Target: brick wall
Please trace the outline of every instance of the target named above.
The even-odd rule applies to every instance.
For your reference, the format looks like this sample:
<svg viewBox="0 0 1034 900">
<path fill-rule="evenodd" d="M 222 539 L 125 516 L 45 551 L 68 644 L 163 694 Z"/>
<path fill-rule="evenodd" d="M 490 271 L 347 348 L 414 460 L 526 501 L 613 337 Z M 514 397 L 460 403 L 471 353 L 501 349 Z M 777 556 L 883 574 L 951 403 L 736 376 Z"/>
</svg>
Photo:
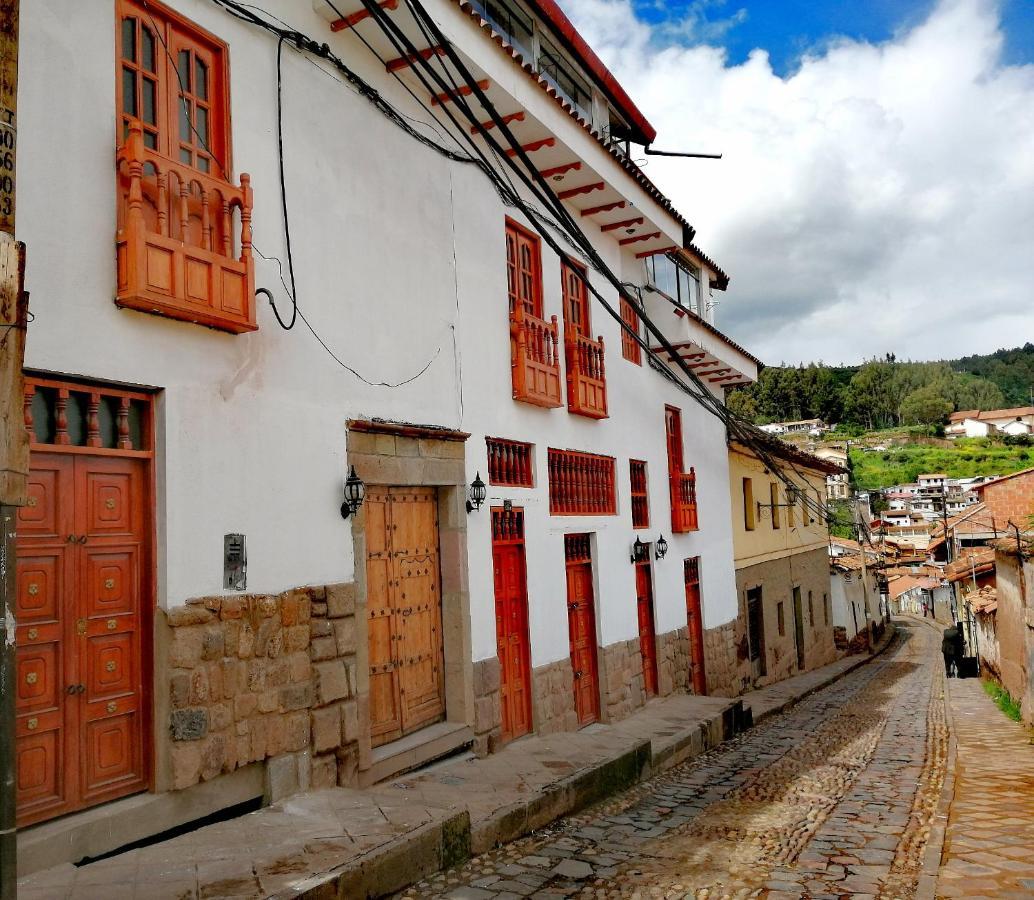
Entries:
<svg viewBox="0 0 1034 900">
<path fill-rule="evenodd" d="M 1023 529 L 1028 518 L 1034 514 L 1034 469 L 991 484 L 981 490 L 980 494 L 989 513 L 994 519 L 1000 530 L 1004 530 L 1006 523 L 1011 522 L 1017 524 Z"/>
</svg>

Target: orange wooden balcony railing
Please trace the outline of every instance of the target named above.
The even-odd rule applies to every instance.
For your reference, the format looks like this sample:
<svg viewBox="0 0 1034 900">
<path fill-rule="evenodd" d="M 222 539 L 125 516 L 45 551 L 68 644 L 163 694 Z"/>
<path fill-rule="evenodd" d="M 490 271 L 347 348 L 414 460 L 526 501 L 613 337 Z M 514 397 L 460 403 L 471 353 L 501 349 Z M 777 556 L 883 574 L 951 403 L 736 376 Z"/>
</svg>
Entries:
<svg viewBox="0 0 1034 900">
<path fill-rule="evenodd" d="M 674 472 L 670 474 L 670 482 L 672 529 L 673 533 L 683 533 L 698 530 L 698 511 L 696 495 L 696 484 L 695 471 L 692 467 L 688 473 Z"/>
<path fill-rule="evenodd" d="M 565 337 L 568 390 L 568 409 L 572 413 L 598 419 L 608 417 L 603 337 L 594 340 L 569 330 Z"/>
<path fill-rule="evenodd" d="M 489 480 L 491 484 L 522 487 L 533 487 L 532 452 L 532 445 L 528 443 L 490 437 L 486 438 L 488 461 Z"/>
<path fill-rule="evenodd" d="M 146 149 L 140 124 L 134 122 L 117 157 L 121 195 L 117 239 L 118 282 L 116 303 L 120 306 L 163 315 L 235 333 L 255 331 L 254 276 L 251 217 L 253 198 L 248 174 L 241 174 L 239 187 Z"/>
<path fill-rule="evenodd" d="M 556 315 L 547 321 L 536 317 L 519 308 L 517 312 L 511 315 L 511 358 L 514 399 L 543 407 L 553 408 L 562 406 L 559 343 L 559 331 Z"/>
</svg>

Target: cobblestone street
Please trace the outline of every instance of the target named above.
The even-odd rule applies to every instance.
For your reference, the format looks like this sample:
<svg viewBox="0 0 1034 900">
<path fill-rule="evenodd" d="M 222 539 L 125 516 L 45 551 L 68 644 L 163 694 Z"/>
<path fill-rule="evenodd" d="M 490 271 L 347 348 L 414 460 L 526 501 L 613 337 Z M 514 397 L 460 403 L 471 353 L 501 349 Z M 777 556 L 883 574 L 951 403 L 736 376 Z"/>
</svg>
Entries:
<svg viewBox="0 0 1034 900">
<path fill-rule="evenodd" d="M 624 897 L 914 897 L 919 883 L 922 863 L 944 778 L 948 744 L 938 635 L 923 625 L 905 623 L 888 653 L 727 744 L 595 807 L 414 886 L 399 897 L 501 898 Z"/>
</svg>

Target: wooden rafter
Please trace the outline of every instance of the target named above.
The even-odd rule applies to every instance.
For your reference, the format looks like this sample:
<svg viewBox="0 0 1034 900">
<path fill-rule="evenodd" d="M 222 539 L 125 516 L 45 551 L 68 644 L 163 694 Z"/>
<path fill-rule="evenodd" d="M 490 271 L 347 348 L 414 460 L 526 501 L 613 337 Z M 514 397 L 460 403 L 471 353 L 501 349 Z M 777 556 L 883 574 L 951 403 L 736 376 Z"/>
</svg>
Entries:
<svg viewBox="0 0 1034 900">
<path fill-rule="evenodd" d="M 627 205 L 627 201 L 620 200 L 606 204 L 581 210 L 581 216 L 586 217 L 609 211 L 616 209 L 624 209 Z"/>
<path fill-rule="evenodd" d="M 467 96 L 473 93 L 473 87 L 466 85 L 462 85 L 456 90 L 451 90 L 437 95 L 431 98 L 432 105 L 440 105 L 449 102 L 455 102 L 459 96 Z M 490 81 L 484 78 L 476 83 L 478 88 L 482 91 L 488 90 Z"/>
<path fill-rule="evenodd" d="M 729 373 L 731 369 L 727 367 L 715 369 L 707 371 L 702 371 L 695 373 L 700 377 L 706 377 L 722 375 Z"/>
<path fill-rule="evenodd" d="M 364 8 L 343 18 L 331 22 L 330 27 L 333 32 L 339 32 L 353 27 L 360 22 L 371 16 L 370 11 Z M 381 0 L 377 5 L 384 10 L 395 10 L 398 6 L 398 0 Z"/>
<path fill-rule="evenodd" d="M 643 224 L 645 218 L 640 216 L 635 218 L 603 225 L 601 227 L 601 232 L 606 232 Z"/>
<path fill-rule="evenodd" d="M 408 54 L 402 57 L 388 61 L 386 67 L 386 72 L 395 72 L 401 69 L 411 66 L 419 60 L 428 60 L 433 56 L 442 56 L 445 52 L 443 46 L 436 46 L 423 49 L 414 54 Z"/>
<path fill-rule="evenodd" d="M 540 175 L 545 178 L 549 178 L 566 174 L 572 171 L 577 171 L 581 169 L 582 165 L 581 161 L 577 161 L 545 169 L 540 171 Z"/>
<path fill-rule="evenodd" d="M 508 125 L 513 122 L 523 122 L 526 115 L 524 111 L 518 111 L 501 117 L 502 123 Z M 478 126 L 471 126 L 471 134 L 477 134 L 481 130 L 491 130 L 496 127 L 495 121 L 491 120 L 483 123 Z"/>
<path fill-rule="evenodd" d="M 555 146 L 556 140 L 554 137 L 548 137 L 522 145 L 520 149 L 526 153 L 534 152 L 544 148 L 550 148 Z M 506 150 L 507 157 L 515 157 L 517 154 L 517 150 L 513 148 Z"/>
<path fill-rule="evenodd" d="M 679 249 L 676 245 L 670 245 L 668 246 L 641 252 L 636 254 L 636 258 L 639 259 L 670 252 Z"/>
<path fill-rule="evenodd" d="M 563 200 L 576 196 L 593 192 L 599 190 L 603 190 L 605 186 L 603 181 L 588 184 L 562 191 L 557 194 L 558 199 Z"/>
<path fill-rule="evenodd" d="M 619 241 L 619 245 L 623 246 L 648 240 L 656 239 L 661 237 L 660 231 L 623 239 Z"/>
</svg>

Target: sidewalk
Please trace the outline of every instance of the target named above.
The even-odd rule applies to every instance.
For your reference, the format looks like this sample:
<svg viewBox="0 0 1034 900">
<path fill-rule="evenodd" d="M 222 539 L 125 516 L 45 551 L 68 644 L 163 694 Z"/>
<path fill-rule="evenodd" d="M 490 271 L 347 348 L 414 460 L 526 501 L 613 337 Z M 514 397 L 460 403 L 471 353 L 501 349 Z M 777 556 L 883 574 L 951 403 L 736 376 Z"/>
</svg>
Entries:
<svg viewBox="0 0 1034 900">
<path fill-rule="evenodd" d="M 679 695 L 657 700 L 617 724 L 591 726 L 579 732 L 527 737 L 484 759 L 459 758 L 363 791 L 340 788 L 302 794 L 234 820 L 205 827 L 177 838 L 81 867 L 63 865 L 20 880 L 18 897 L 27 900 L 58 898 L 213 898 L 380 896 L 500 843 L 505 843 L 708 750 L 735 734 L 740 704 L 752 708 L 755 722 L 774 714 L 871 659 L 860 654 L 736 699 Z"/>
<path fill-rule="evenodd" d="M 937 897 L 1029 898 L 1034 895 L 1034 745 L 1029 730 L 1007 718 L 984 692 L 980 679 L 948 680 L 948 694 L 956 741 L 954 790 L 948 815 L 935 891 Z"/>
</svg>

